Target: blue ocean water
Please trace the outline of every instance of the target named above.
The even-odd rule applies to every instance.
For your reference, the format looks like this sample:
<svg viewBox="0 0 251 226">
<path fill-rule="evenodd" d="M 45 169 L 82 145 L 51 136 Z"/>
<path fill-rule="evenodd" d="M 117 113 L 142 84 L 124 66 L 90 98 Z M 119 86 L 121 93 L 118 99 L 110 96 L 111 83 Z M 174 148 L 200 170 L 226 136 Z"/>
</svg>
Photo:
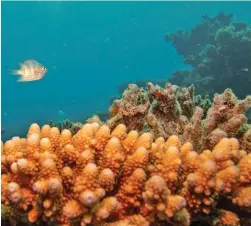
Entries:
<svg viewBox="0 0 251 226">
<path fill-rule="evenodd" d="M 2 66 L 1 70 L 2 82 L 1 86 L 2 102 L 1 119 L 2 127 L 5 131 L 1 138 L 5 140 L 13 136 L 25 134 L 30 124 L 36 122 L 43 124 L 50 120 L 59 120 L 64 117 L 74 121 L 84 121 L 87 117 L 99 112 L 107 111 L 109 106 L 109 98 L 118 95 L 118 87 L 125 82 L 131 82 L 139 80 L 167 79 L 173 71 L 184 68 L 181 58 L 172 46 L 164 40 L 164 35 L 168 32 L 175 32 L 178 28 L 187 29 L 199 23 L 201 15 L 215 16 L 218 12 L 233 13 L 235 20 L 251 24 L 251 2 L 65 2 L 61 1 L 51 2 L 2 2 Z M 16 83 L 17 77 L 10 74 L 10 70 L 19 68 L 19 63 L 28 59 L 35 59 L 43 64 L 48 68 L 48 72 L 42 80 L 28 83 Z"/>
</svg>

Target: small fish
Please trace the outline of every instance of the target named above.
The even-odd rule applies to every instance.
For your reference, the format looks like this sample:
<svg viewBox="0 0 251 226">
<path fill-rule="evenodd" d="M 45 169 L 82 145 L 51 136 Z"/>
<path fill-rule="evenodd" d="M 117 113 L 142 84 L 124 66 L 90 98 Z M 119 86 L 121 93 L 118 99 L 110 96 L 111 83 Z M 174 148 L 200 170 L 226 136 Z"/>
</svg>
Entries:
<svg viewBox="0 0 251 226">
<path fill-rule="evenodd" d="M 34 60 L 27 60 L 20 64 L 21 68 L 18 70 L 14 70 L 13 69 L 12 74 L 21 76 L 18 81 L 19 82 L 28 82 L 42 79 L 45 75 L 48 70 L 46 70 L 48 69 L 38 62 Z"/>
<path fill-rule="evenodd" d="M 247 68 L 242 68 L 242 71 L 248 72 L 249 69 Z"/>
</svg>

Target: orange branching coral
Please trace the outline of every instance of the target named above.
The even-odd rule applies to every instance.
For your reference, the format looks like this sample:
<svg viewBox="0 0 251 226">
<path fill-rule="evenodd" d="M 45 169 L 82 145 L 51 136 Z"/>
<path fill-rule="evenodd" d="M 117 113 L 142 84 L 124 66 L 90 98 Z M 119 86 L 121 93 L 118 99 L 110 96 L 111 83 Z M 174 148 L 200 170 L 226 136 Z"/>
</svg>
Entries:
<svg viewBox="0 0 251 226">
<path fill-rule="evenodd" d="M 40 141 L 40 152 L 45 152 L 52 153 L 53 151 L 53 147 L 49 139 L 47 138 L 42 138 Z"/>
<path fill-rule="evenodd" d="M 121 140 L 125 139 L 126 135 L 127 137 L 126 126 L 124 124 L 120 124 L 112 131 L 111 136 L 119 138 Z"/>
<path fill-rule="evenodd" d="M 172 190 L 173 191 L 177 189 L 178 174 L 180 169 L 181 165 L 180 153 L 178 147 L 180 146 L 180 142 L 177 136 L 171 136 L 166 142 L 165 144 L 158 145 L 158 149 L 155 154 L 154 163 L 149 169 L 151 175 L 158 175 L 162 176 L 167 184 L 168 188 Z"/>
<path fill-rule="evenodd" d="M 69 167 L 67 166 L 63 168 L 61 174 L 62 182 L 64 186 L 65 190 L 71 190 L 73 185 L 75 181 L 74 179 L 74 175 L 72 169 Z"/>
<path fill-rule="evenodd" d="M 106 192 L 108 192 L 112 191 L 115 185 L 115 175 L 111 169 L 107 168 L 105 169 L 104 169 L 100 172 L 99 177 L 99 182 L 102 188 L 104 188 Z"/>
<path fill-rule="evenodd" d="M 240 220 L 238 216 L 234 213 L 229 211 L 224 210 L 220 210 L 219 212 L 219 216 L 213 223 L 214 226 L 240 226 Z"/>
<path fill-rule="evenodd" d="M 136 141 L 133 147 L 134 149 L 138 149 L 140 147 L 150 148 L 153 140 L 153 137 L 151 133 L 143 133 Z"/>
<path fill-rule="evenodd" d="M 80 203 L 75 200 L 70 200 L 68 201 L 67 201 L 63 208 L 63 213 L 67 218 L 72 219 L 79 217 L 82 213 L 86 211 Z"/>
<path fill-rule="evenodd" d="M 239 188 L 235 193 L 233 197 L 233 203 L 237 204 L 237 205 L 245 208 L 248 209 L 249 212 L 251 212 L 251 186 L 247 187 Z"/>
<path fill-rule="evenodd" d="M 59 141 L 60 149 L 61 149 L 67 144 L 71 144 L 72 136 L 72 134 L 70 130 L 66 129 L 64 129 L 61 133 L 60 139 Z"/>
<path fill-rule="evenodd" d="M 2 202 L 6 205 L 16 208 L 20 211 L 28 211 L 28 219 L 31 223 L 38 220 L 56 222 L 59 224 L 70 224 L 70 221 L 81 216 L 81 224 L 84 225 L 93 222 L 99 223 L 109 217 L 119 205 L 118 199 L 112 196 L 104 200 L 106 193 L 112 192 L 118 182 L 117 178 L 121 173 L 122 167 L 124 170 L 125 184 L 121 185 L 118 194 L 124 191 L 125 195 L 118 196 L 121 200 L 125 199 L 127 203 L 137 207 L 141 206 L 139 202 L 146 177 L 144 170 L 139 168 L 146 166 L 148 162 L 148 148 L 151 146 L 152 138 L 151 134 L 147 133 L 139 136 L 133 132 L 127 135 L 126 127 L 122 124 L 118 126 L 111 132 L 107 126 L 101 126 L 97 123 L 88 123 L 83 126 L 74 137 L 69 130 L 64 130 L 60 133 L 56 127 L 51 128 L 47 125 L 43 126 L 41 130 L 37 124 L 32 124 L 25 140 L 16 137 L 2 145 L 2 174 Z M 133 203 L 130 199 L 134 197 L 131 192 L 135 190 L 139 192 Z M 131 151 L 131 157 L 126 158 L 125 152 Z M 131 177 L 131 184 L 128 186 L 126 177 Z M 92 216 L 94 209 L 97 213 Z"/>
<path fill-rule="evenodd" d="M 171 193 L 167 186 L 165 180 L 161 177 L 156 175 L 151 177 L 150 177 L 145 184 L 145 190 L 142 194 L 145 204 L 144 209 L 142 209 L 143 213 L 144 211 L 146 215 L 150 213 L 148 212 L 156 212 L 154 211 L 164 212 L 165 208 L 165 203 L 167 198 Z"/>
<path fill-rule="evenodd" d="M 198 169 L 199 163 L 199 156 L 197 152 L 193 151 L 193 147 L 191 143 L 190 142 L 186 142 L 185 144 L 181 146 L 180 151 L 182 163 L 181 168 L 180 175 L 180 179 L 181 183 L 185 180 L 188 175 L 189 174 L 194 172 Z"/>
<path fill-rule="evenodd" d="M 115 137 L 112 137 L 108 142 L 104 149 L 100 155 L 98 162 L 99 166 L 103 169 L 105 168 L 109 168 L 116 174 L 114 175 L 118 175 L 120 169 L 125 158 L 124 151 L 123 153 L 123 148 L 119 139 Z"/>
<path fill-rule="evenodd" d="M 216 162 L 218 170 L 219 169 L 223 169 L 229 166 L 231 166 L 235 164 L 243 155 L 246 155 L 246 153 L 240 150 L 239 149 L 239 143 L 237 139 L 233 138 L 230 139 L 224 138 L 220 140 L 220 142 L 214 147 L 213 154 L 214 158 Z"/>
<path fill-rule="evenodd" d="M 187 200 L 188 206 L 191 212 L 197 213 L 201 211 L 205 213 L 206 214 L 210 213 L 212 205 L 214 204 L 213 195 L 214 195 L 215 187 L 216 164 L 213 161 L 209 160 L 202 163 L 201 163 L 197 171 L 188 175 L 184 185 L 183 192 L 184 196 Z"/>
<path fill-rule="evenodd" d="M 139 136 L 138 132 L 133 130 L 134 131 L 130 131 L 127 136 L 125 140 L 123 140 L 123 143 L 122 143 L 126 153 L 130 154 L 133 149 L 133 147 L 137 140 Z"/>
<path fill-rule="evenodd" d="M 102 220 L 106 219 L 110 216 L 113 211 L 114 213 L 118 205 L 118 202 L 116 198 L 114 197 L 107 197 L 109 198 L 105 198 L 100 204 L 96 211 L 96 216 L 97 220 Z"/>
<path fill-rule="evenodd" d="M 144 171 L 140 168 L 134 170 L 132 174 L 128 177 L 126 181 L 124 181 L 120 187 L 116 196 L 119 202 L 119 213 L 120 217 L 123 217 L 123 215 L 128 215 L 126 214 L 131 213 L 135 212 L 135 208 L 139 208 L 141 204 L 142 194 L 144 186 L 144 184 L 146 180 L 146 175 Z"/>
<path fill-rule="evenodd" d="M 236 186 L 237 181 L 238 183 L 240 169 L 236 166 L 228 166 L 228 167 L 220 171 L 216 174 L 216 189 L 223 192 L 228 193 L 232 191 L 233 191 Z"/>
<path fill-rule="evenodd" d="M 87 149 L 83 151 L 78 155 L 78 157 L 76 161 L 76 167 L 74 168 L 74 172 L 75 176 L 78 176 L 82 171 L 85 166 L 89 163 L 94 163 L 94 154 L 92 150 L 91 149 Z"/>
<path fill-rule="evenodd" d="M 51 127 L 48 125 L 44 125 L 41 129 L 41 137 L 48 137 L 50 132 Z"/>
<path fill-rule="evenodd" d="M 101 126 L 99 130 L 97 132 L 94 139 L 91 141 L 94 146 L 98 151 L 102 151 L 107 143 L 110 137 L 110 130 L 108 126 L 104 125 L 102 126 Z"/>
<path fill-rule="evenodd" d="M 58 150 L 57 149 L 60 144 L 59 142 L 60 136 L 60 132 L 58 128 L 56 127 L 52 127 L 49 132 L 48 137 L 49 138 L 54 149 L 54 150 Z"/>
<path fill-rule="evenodd" d="M 251 154 L 247 154 L 249 155 L 244 156 L 240 161 L 238 165 L 238 166 L 240 170 L 240 183 L 241 183 L 245 184 L 250 185 L 251 177 Z"/>
<path fill-rule="evenodd" d="M 141 212 L 144 216 L 148 216 L 152 223 L 155 221 L 155 217 L 158 217 L 158 219 L 165 220 L 175 225 L 175 224 L 187 226 L 190 225 L 190 216 L 186 209 L 186 200 L 182 196 L 178 195 L 171 195 L 170 191 L 167 187 L 166 183 L 162 177 L 158 176 L 153 176 L 145 183 L 145 190 L 142 195 L 146 204 L 142 207 Z"/>
<path fill-rule="evenodd" d="M 27 133 L 28 137 L 32 135 L 33 134 L 40 134 L 40 132 L 41 130 L 39 125 L 35 123 L 34 123 L 29 127 L 28 134 Z"/>
<path fill-rule="evenodd" d="M 177 224 L 186 226 L 190 225 L 190 216 L 188 212 L 185 208 L 186 206 L 186 202 L 185 198 L 179 195 L 172 195 L 167 198 L 166 204 L 165 215 L 166 213 L 167 217 L 172 218 L 173 216 L 174 225 L 175 223 Z M 164 220 L 166 218 L 165 216 Z"/>
<path fill-rule="evenodd" d="M 131 216 L 124 218 L 126 219 L 121 220 L 111 223 L 107 223 L 102 226 L 149 226 L 149 223 L 143 216 L 139 215 L 133 215 Z"/>
<path fill-rule="evenodd" d="M 77 149 L 71 144 L 66 144 L 59 152 L 58 150 L 58 154 L 60 159 L 63 163 L 64 164 L 66 163 L 70 165 L 74 163 L 75 163 L 78 158 L 78 156 L 79 154 Z"/>
<path fill-rule="evenodd" d="M 126 178 L 132 174 L 135 169 L 140 168 L 144 168 L 147 166 L 148 162 L 148 154 L 149 156 L 147 149 L 143 147 L 141 147 L 137 149 L 133 154 L 128 156 L 123 165 L 123 177 Z"/>
<path fill-rule="evenodd" d="M 81 173 L 76 179 L 75 185 L 73 190 L 76 195 L 77 198 L 87 207 L 91 207 L 98 203 L 101 198 L 105 195 L 105 189 L 101 188 L 98 182 L 99 171 L 97 166 L 93 163 L 88 163 L 85 167 Z"/>
<path fill-rule="evenodd" d="M 251 202 L 251 155 L 235 138 L 223 138 L 210 150 L 198 151 L 196 145 L 188 141 L 184 142 L 175 134 L 165 140 L 162 136 L 154 140 L 150 132 L 140 134 L 136 131 L 127 131 L 125 125 L 120 124 L 111 131 L 108 126 L 94 122 L 83 125 L 79 131 L 74 135 L 68 130 L 59 131 L 56 127 L 50 128 L 47 124 L 41 128 L 36 124 L 32 124 L 26 138 L 15 137 L 3 143 L 1 151 L 2 159 L 1 165 L 2 169 L 1 184 L 2 194 L 1 199 L 11 219 L 20 222 L 40 223 L 42 226 L 46 223 L 63 226 L 78 225 L 129 225 L 134 226 L 155 225 L 165 223 L 171 225 L 187 226 L 192 224 L 197 217 L 212 214 L 219 217 L 216 225 L 238 225 L 238 218 L 231 212 L 218 211 L 217 204 L 222 198 L 229 199 L 232 205 L 246 212 L 250 212 Z"/>
</svg>

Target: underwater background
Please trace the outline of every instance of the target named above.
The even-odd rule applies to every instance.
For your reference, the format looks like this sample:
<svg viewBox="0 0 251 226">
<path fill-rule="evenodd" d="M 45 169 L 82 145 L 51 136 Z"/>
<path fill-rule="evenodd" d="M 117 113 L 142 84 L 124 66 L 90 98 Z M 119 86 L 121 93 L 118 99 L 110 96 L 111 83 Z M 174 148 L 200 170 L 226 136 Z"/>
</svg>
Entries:
<svg viewBox="0 0 251 226">
<path fill-rule="evenodd" d="M 1 70 L 2 80 L 2 110 L 1 114 L 2 128 L 2 139 L 6 140 L 15 135 L 24 136 L 30 124 L 34 122 L 41 124 L 46 123 L 50 120 L 62 120 L 67 118 L 73 121 L 83 121 L 95 113 L 107 112 L 110 105 L 110 99 L 121 94 L 117 89 L 124 83 L 133 82 L 141 80 L 149 80 L 168 79 L 173 71 L 187 68 L 183 63 L 182 58 L 171 44 L 165 41 L 164 37 L 167 32 L 176 32 L 178 28 L 187 30 L 198 23 L 202 15 L 215 16 L 220 11 L 234 14 L 233 20 L 242 21 L 251 25 L 251 2 L 62 2 L 2 2 L 2 66 Z M 42 63 L 48 68 L 48 72 L 42 80 L 33 82 L 21 83 L 16 82 L 17 77 L 10 74 L 10 69 L 18 69 L 19 63 L 28 59 L 34 59 Z"/>
</svg>

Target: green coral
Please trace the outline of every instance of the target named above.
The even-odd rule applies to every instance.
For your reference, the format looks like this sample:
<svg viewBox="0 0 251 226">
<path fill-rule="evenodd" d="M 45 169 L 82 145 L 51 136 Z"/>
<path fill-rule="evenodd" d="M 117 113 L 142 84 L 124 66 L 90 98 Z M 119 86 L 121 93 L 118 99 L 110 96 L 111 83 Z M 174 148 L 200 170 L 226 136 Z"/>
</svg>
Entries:
<svg viewBox="0 0 251 226">
<path fill-rule="evenodd" d="M 192 70 L 178 71 L 174 72 L 169 81 L 180 86 L 186 86 L 194 84 L 198 93 L 204 95 L 209 94 L 212 98 L 214 94 L 223 92 L 226 88 L 230 87 L 239 98 L 243 98 L 250 93 L 251 81 L 251 72 L 250 68 L 251 62 L 251 27 L 244 23 L 240 22 L 237 23 L 232 21 L 233 15 L 229 14 L 220 13 L 214 17 L 203 16 L 203 21 L 190 29 L 189 31 L 179 31 L 172 33 L 166 34 L 166 40 L 172 43 L 176 50 L 184 59 L 184 63 L 192 66 Z"/>
<path fill-rule="evenodd" d="M 77 122 L 73 122 L 69 120 L 66 120 L 62 121 L 57 121 L 59 122 L 49 121 L 48 124 L 52 127 L 57 127 L 60 131 L 60 132 L 65 129 L 67 129 L 71 131 L 73 135 L 77 133 L 78 130 L 82 127 L 82 123 Z"/>
<path fill-rule="evenodd" d="M 15 226 L 31 226 L 42 225 L 38 222 L 36 222 L 32 224 L 28 221 L 27 215 L 24 215 L 21 213 L 16 214 L 18 213 L 13 212 L 13 210 L 11 206 L 7 206 L 3 204 L 1 204 L 1 222 L 3 226 L 10 226 L 8 225 Z"/>
<path fill-rule="evenodd" d="M 219 42 L 222 45 L 230 44 L 234 36 L 234 30 L 235 30 L 233 26 L 229 26 L 227 27 L 221 28 L 218 30 L 217 31 L 215 35 L 215 41 Z"/>
</svg>

